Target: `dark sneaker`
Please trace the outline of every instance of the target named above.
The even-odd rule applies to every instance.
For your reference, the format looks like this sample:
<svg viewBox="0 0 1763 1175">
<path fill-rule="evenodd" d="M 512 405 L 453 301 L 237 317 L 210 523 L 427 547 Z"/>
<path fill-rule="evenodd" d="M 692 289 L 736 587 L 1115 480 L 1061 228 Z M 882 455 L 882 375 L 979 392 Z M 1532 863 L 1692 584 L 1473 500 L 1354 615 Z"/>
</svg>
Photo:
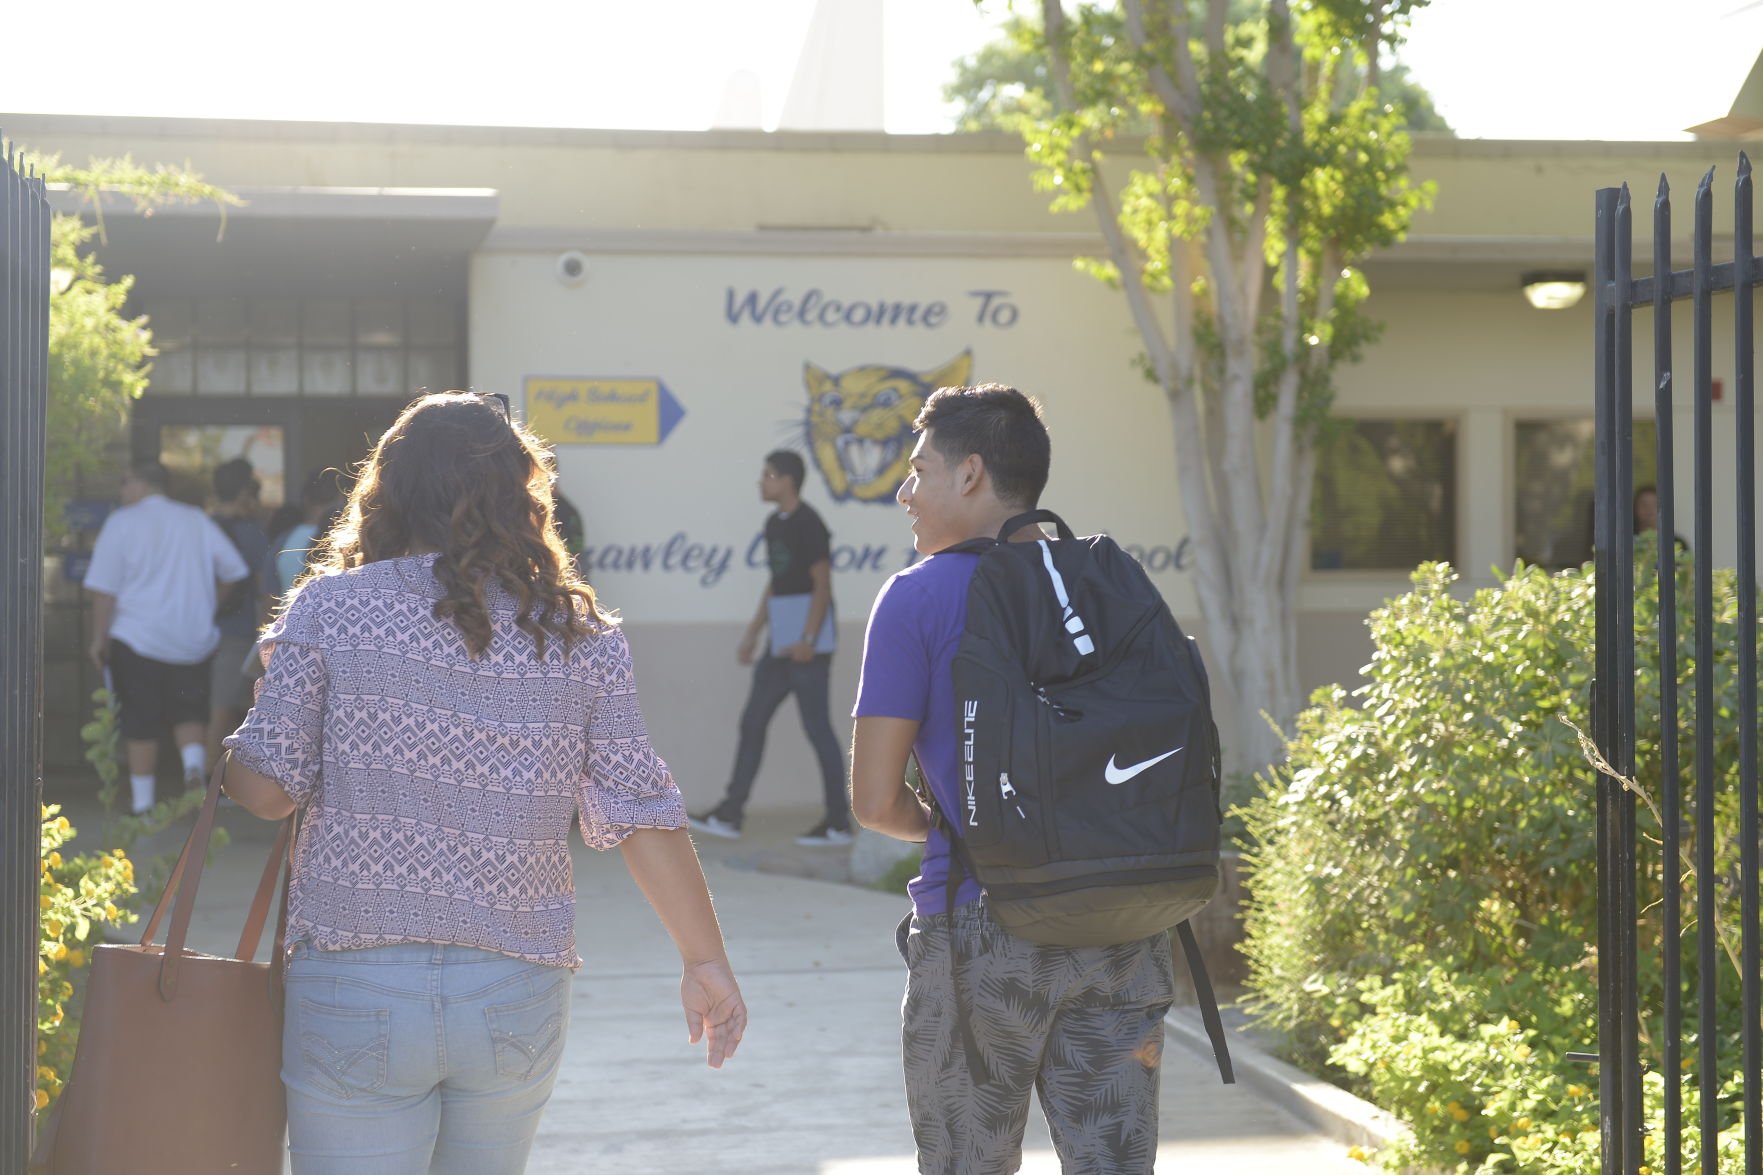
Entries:
<svg viewBox="0 0 1763 1175">
<path fill-rule="evenodd" d="M 796 838 L 796 844 L 807 847 L 849 846 L 853 841 L 853 836 L 848 827 L 833 826 L 828 820 L 823 820 L 806 833 Z"/>
<path fill-rule="evenodd" d="M 741 827 L 739 822 L 727 819 L 718 811 L 714 810 L 700 815 L 688 815 L 689 826 L 696 831 L 721 838 L 734 840 L 741 838 Z"/>
</svg>

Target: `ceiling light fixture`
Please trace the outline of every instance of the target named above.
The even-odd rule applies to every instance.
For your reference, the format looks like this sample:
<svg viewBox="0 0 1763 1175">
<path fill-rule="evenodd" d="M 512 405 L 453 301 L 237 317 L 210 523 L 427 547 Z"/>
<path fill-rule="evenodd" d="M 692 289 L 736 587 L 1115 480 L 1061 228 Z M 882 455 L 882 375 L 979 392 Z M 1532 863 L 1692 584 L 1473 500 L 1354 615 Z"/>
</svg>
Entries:
<svg viewBox="0 0 1763 1175">
<path fill-rule="evenodd" d="M 1543 310 L 1563 310 L 1576 305 L 1583 297 L 1588 287 L 1584 271 L 1542 271 L 1525 274 L 1521 279 L 1524 295 L 1532 307 Z"/>
</svg>

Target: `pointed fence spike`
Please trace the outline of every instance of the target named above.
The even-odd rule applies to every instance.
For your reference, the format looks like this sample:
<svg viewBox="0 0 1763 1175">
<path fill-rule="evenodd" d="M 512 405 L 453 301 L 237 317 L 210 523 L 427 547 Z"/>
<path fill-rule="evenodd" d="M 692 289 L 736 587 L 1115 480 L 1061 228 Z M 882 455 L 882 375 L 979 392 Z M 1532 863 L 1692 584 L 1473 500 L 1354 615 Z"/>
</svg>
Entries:
<svg viewBox="0 0 1763 1175">
<path fill-rule="evenodd" d="M 1715 172 L 1717 167 L 1711 166 L 1698 184 L 1697 195 L 1699 199 L 1705 194 L 1710 194 Z"/>
<path fill-rule="evenodd" d="M 1748 178 L 1751 173 L 1751 164 L 1746 153 L 1742 149 L 1738 156 L 1737 172 L 1740 178 Z"/>
</svg>

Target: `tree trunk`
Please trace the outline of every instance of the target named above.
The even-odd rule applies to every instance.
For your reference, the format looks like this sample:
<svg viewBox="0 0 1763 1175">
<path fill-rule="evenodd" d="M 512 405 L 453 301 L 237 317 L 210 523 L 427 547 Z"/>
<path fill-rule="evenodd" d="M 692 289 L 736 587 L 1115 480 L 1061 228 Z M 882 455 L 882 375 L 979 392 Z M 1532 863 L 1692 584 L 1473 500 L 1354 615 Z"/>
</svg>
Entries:
<svg viewBox="0 0 1763 1175">
<path fill-rule="evenodd" d="M 1294 713 L 1293 699 L 1286 695 L 1285 683 L 1291 680 L 1291 652 L 1287 648 L 1287 611 L 1290 606 L 1277 582 L 1244 585 L 1236 599 L 1238 623 L 1232 653 L 1237 689 L 1234 731 L 1224 734 L 1227 772 L 1240 775 L 1256 772 L 1284 758 L 1284 738 L 1280 731 L 1287 729 Z M 1233 800 L 1243 797 L 1239 782 L 1227 787 L 1227 798 Z"/>
</svg>

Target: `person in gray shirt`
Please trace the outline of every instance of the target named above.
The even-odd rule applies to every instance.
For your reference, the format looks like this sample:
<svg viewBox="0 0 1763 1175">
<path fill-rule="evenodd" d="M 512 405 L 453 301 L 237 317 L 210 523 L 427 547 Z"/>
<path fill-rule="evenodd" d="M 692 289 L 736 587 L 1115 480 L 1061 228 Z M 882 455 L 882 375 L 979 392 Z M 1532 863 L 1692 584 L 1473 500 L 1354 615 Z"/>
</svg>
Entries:
<svg viewBox="0 0 1763 1175">
<path fill-rule="evenodd" d="M 214 615 L 221 637 L 210 665 L 210 721 L 208 725 L 208 763 L 218 762 L 221 739 L 238 725 L 253 703 L 253 680 L 262 673 L 251 653 L 271 601 L 254 574 L 230 586 L 222 595 Z M 261 484 L 250 462 L 242 457 L 222 462 L 213 472 L 214 506 L 210 514 L 250 569 L 260 569 L 269 558 L 269 538 L 259 521 Z"/>
</svg>

